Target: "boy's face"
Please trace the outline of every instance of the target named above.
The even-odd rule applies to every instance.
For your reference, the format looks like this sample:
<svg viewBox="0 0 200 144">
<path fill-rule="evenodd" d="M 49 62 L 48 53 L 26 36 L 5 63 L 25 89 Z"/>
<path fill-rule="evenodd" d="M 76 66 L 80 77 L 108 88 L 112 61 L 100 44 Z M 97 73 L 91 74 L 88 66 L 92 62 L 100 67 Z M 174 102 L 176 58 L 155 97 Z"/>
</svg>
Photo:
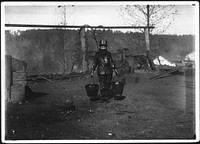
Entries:
<svg viewBox="0 0 200 144">
<path fill-rule="evenodd" d="M 107 47 L 105 46 L 100 46 L 100 49 L 107 49 Z"/>
</svg>

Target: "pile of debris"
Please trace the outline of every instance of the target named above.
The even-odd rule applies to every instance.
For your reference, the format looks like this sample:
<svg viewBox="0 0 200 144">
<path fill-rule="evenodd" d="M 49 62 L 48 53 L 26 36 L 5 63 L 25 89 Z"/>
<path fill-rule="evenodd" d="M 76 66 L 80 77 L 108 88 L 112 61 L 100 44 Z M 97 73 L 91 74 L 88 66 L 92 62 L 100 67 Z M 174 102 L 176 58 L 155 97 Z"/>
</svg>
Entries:
<svg viewBox="0 0 200 144">
<path fill-rule="evenodd" d="M 150 71 L 151 70 L 147 57 L 144 55 L 135 55 L 134 58 L 134 69 L 137 70 L 149 70 Z"/>
</svg>

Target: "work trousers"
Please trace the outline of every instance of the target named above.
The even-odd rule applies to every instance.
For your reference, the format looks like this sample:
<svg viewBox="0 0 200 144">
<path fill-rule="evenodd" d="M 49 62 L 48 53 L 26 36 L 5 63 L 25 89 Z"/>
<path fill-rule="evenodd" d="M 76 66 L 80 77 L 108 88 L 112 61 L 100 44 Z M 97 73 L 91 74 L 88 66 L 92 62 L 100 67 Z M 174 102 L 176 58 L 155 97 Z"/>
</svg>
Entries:
<svg viewBox="0 0 200 144">
<path fill-rule="evenodd" d="M 100 91 L 101 97 L 109 97 L 109 92 L 111 84 L 112 78 L 112 74 L 100 75 L 101 74 L 98 75 L 100 86 Z"/>
</svg>

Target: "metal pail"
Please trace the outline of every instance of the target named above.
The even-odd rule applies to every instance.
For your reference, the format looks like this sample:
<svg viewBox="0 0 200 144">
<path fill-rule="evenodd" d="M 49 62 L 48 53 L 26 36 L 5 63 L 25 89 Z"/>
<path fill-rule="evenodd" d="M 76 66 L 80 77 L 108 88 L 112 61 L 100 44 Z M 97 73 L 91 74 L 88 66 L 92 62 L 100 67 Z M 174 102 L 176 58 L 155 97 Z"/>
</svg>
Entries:
<svg viewBox="0 0 200 144">
<path fill-rule="evenodd" d="M 97 97 L 98 95 L 99 85 L 97 84 L 87 84 L 85 87 L 88 97 Z"/>
<path fill-rule="evenodd" d="M 112 88 L 111 89 L 114 96 L 120 95 L 121 96 L 123 92 L 124 87 L 124 83 L 120 82 L 112 82 Z"/>
</svg>

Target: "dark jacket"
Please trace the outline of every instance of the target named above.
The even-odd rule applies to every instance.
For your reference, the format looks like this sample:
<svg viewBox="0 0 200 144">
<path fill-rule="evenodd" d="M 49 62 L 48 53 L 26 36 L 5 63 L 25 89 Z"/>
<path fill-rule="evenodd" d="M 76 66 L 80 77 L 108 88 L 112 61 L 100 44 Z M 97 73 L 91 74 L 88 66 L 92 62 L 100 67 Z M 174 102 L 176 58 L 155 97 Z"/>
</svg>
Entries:
<svg viewBox="0 0 200 144">
<path fill-rule="evenodd" d="M 101 50 L 103 49 L 101 49 L 97 51 L 95 55 L 95 60 L 93 68 L 93 72 L 95 70 L 98 65 L 97 73 L 101 75 L 110 74 L 112 74 L 113 70 L 114 69 L 116 68 L 110 52 L 105 49 Z"/>
</svg>

